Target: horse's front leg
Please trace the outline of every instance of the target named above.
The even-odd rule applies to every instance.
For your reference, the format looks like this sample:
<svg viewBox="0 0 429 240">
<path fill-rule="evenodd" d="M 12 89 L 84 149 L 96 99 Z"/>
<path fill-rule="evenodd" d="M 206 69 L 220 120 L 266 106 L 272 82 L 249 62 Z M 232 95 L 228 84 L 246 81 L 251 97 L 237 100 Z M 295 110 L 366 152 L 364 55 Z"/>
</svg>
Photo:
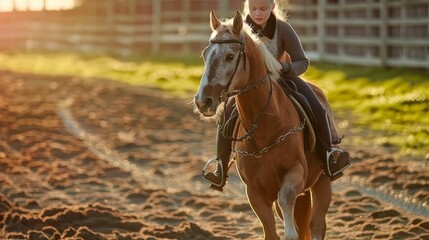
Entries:
<svg viewBox="0 0 429 240">
<path fill-rule="evenodd" d="M 284 221 L 285 240 L 298 240 L 299 238 L 296 228 L 294 216 L 294 209 L 297 196 L 302 192 L 304 187 L 303 170 L 301 166 L 297 165 L 290 169 L 285 176 L 283 183 L 280 190 L 278 194 L 278 203 L 282 213 Z"/>
<path fill-rule="evenodd" d="M 264 239 L 269 240 L 276 240 L 280 239 L 276 232 L 275 223 L 274 213 L 272 209 L 273 201 L 268 200 L 264 198 L 262 192 L 254 188 L 248 187 L 247 186 L 246 190 L 249 202 L 254 212 L 255 212 L 263 227 L 264 235 Z"/>
</svg>

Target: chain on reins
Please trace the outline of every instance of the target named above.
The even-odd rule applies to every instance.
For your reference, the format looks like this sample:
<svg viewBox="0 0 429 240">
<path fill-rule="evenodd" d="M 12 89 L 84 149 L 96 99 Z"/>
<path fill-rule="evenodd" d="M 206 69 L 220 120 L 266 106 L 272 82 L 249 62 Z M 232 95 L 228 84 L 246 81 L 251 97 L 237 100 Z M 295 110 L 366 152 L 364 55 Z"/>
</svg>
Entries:
<svg viewBox="0 0 429 240">
<path fill-rule="evenodd" d="M 295 127 L 291 129 L 287 132 L 279 137 L 274 143 L 260 150 L 261 151 L 250 152 L 243 150 L 238 149 L 234 149 L 235 152 L 245 157 L 251 157 L 260 158 L 266 153 L 274 147 L 281 143 L 282 142 L 289 136 L 299 131 L 303 131 L 305 126 L 306 120 L 305 122 L 305 118 L 301 123 L 301 126 L 299 127 Z"/>
</svg>

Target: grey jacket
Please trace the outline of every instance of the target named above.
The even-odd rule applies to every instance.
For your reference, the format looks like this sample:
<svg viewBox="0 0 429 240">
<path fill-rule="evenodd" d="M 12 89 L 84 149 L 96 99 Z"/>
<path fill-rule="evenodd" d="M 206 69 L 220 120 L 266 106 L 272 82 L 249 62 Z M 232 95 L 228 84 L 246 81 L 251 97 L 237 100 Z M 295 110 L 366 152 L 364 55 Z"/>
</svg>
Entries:
<svg viewBox="0 0 429 240">
<path fill-rule="evenodd" d="M 283 67 L 282 71 L 285 77 L 289 77 L 298 76 L 304 73 L 308 68 L 310 63 L 304 51 L 301 43 L 296 33 L 290 24 L 278 19 L 277 18 L 276 24 L 277 36 L 278 54 L 277 59 L 280 59 L 286 51 L 290 55 L 291 59 L 291 63 L 285 62 L 282 63 Z"/>
</svg>

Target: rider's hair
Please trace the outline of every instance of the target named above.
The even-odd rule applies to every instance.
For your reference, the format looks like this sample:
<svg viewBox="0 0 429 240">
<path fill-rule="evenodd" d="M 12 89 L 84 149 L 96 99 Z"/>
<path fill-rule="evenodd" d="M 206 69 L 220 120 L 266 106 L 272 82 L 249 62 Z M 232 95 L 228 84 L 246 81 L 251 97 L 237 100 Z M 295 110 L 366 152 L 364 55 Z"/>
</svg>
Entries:
<svg viewBox="0 0 429 240">
<path fill-rule="evenodd" d="M 269 1 L 271 4 L 275 4 L 275 6 L 273 10 L 273 14 L 277 17 L 275 18 L 285 21 L 287 21 L 287 13 L 284 6 L 285 6 L 287 1 L 281 0 L 266 0 Z M 244 18 L 249 14 L 249 5 L 248 1 L 250 0 L 244 0 L 243 5 L 242 3 L 243 7 L 242 14 Z"/>
</svg>

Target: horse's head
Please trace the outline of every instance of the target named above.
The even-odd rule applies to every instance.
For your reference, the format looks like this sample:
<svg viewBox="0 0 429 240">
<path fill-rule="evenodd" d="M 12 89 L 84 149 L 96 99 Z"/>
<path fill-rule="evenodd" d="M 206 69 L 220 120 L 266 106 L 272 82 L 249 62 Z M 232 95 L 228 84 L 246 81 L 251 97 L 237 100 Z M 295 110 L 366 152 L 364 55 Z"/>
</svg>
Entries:
<svg viewBox="0 0 429 240">
<path fill-rule="evenodd" d="M 215 116 L 219 105 L 227 94 L 241 86 L 244 80 L 249 78 L 249 71 L 245 71 L 248 60 L 245 53 L 244 33 L 242 33 L 243 23 L 242 17 L 240 13 L 236 12 L 235 17 L 231 20 L 227 22 L 220 22 L 212 10 L 210 14 L 210 23 L 213 32 L 210 38 L 210 44 L 204 49 L 202 54 L 205 63 L 205 67 L 197 93 L 194 100 L 200 114 L 208 118 Z"/>
</svg>

